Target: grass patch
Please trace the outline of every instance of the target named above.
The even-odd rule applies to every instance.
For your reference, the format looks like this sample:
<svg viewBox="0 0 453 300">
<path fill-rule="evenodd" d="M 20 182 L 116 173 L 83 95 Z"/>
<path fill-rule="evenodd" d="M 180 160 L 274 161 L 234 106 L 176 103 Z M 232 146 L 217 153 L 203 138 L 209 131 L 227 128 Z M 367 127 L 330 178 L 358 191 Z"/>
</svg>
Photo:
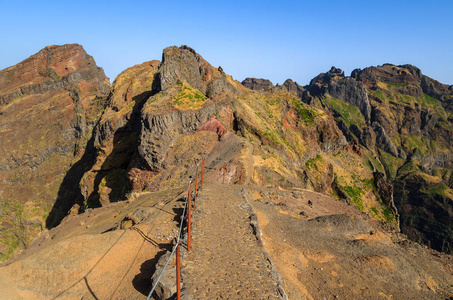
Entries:
<svg viewBox="0 0 453 300">
<path fill-rule="evenodd" d="M 321 155 L 317 154 L 319 155 L 315 155 L 317 156 L 306 161 L 305 166 L 309 169 L 316 168 L 314 169 L 318 170 L 316 163 L 319 161 L 323 160 L 322 159 Z"/>
<path fill-rule="evenodd" d="M 378 209 L 374 206 L 373 206 L 369 209 L 376 215 L 380 214 L 379 213 Z"/>
<path fill-rule="evenodd" d="M 346 125 L 349 127 L 353 124 L 360 128 L 365 124 L 365 120 L 363 116 L 358 107 L 343 100 L 338 99 L 333 97 L 324 97 L 323 99 L 325 103 L 329 108 L 334 109 L 341 115 Z"/>
<path fill-rule="evenodd" d="M 358 187 L 353 183 L 353 185 L 341 185 L 338 181 L 338 179 L 336 175 L 334 178 L 334 185 L 335 185 L 349 197 L 351 201 L 360 211 L 364 211 L 365 210 L 365 206 L 364 206 L 362 197 L 363 193 L 363 189 Z"/>
<path fill-rule="evenodd" d="M 314 119 L 319 116 L 321 116 L 324 114 L 316 112 L 314 109 L 303 103 L 299 100 L 295 98 L 292 98 L 291 101 L 295 107 L 295 109 L 298 113 L 301 119 L 305 124 L 309 126 L 313 126 L 314 124 Z"/>
<path fill-rule="evenodd" d="M 199 91 L 188 84 L 178 79 L 177 83 L 179 90 L 175 97 L 174 96 L 173 104 L 176 108 L 181 109 L 197 109 L 201 108 L 208 98 Z"/>
<path fill-rule="evenodd" d="M 394 216 L 392 211 L 387 206 L 383 211 L 384 218 L 387 223 L 392 223 L 394 220 Z"/>
<path fill-rule="evenodd" d="M 5 261 L 13 257 L 16 251 L 20 249 L 26 249 L 28 245 L 28 229 L 25 223 L 26 219 L 23 205 L 6 199 L 1 199 L 0 202 L 0 261 Z"/>
</svg>

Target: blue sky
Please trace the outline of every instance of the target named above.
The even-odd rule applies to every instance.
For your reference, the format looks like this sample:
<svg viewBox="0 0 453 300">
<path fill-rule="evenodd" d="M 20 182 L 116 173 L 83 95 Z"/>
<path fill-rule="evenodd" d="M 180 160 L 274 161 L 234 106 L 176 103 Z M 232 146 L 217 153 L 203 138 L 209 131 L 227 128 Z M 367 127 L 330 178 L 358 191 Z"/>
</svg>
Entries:
<svg viewBox="0 0 453 300">
<path fill-rule="evenodd" d="M 308 84 L 310 79 L 333 66 L 341 68 L 349 75 L 353 69 L 386 63 L 403 64 L 410 63 L 420 68 L 423 73 L 446 84 L 453 84 L 453 1 L 407 1 L 403 0 L 383 1 L 245 1 L 124 1 L 0 1 L 0 70 L 15 64 L 50 44 L 80 43 L 104 70 L 111 81 L 123 70 L 131 66 L 153 59 L 161 60 L 162 48 L 173 45 L 187 45 L 193 48 L 214 66 L 222 66 L 226 73 L 241 81 L 247 77 L 268 78 L 275 84 L 290 78 L 303 85 Z"/>
</svg>

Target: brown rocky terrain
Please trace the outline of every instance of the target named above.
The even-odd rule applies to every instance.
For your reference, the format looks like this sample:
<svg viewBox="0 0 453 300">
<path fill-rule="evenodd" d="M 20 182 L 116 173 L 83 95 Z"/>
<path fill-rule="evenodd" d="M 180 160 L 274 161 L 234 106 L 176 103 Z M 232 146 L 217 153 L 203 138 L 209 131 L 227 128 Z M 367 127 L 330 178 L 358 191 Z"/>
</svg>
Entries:
<svg viewBox="0 0 453 300">
<path fill-rule="evenodd" d="M 226 74 L 221 67 L 215 68 L 188 46 L 165 48 L 161 61 L 155 60 L 131 67 L 118 75 L 111 87 L 102 72 L 79 45 L 50 46 L 16 66 L 0 72 L 2 110 L 0 139 L 13 140 L 12 135 L 21 135 L 22 144 L 12 143 L 1 165 L 2 184 L 12 182 L 2 193 L 2 246 L 4 258 L 17 256 L 21 239 L 27 242 L 40 230 L 39 225 L 31 232 L 36 216 L 47 217 L 44 232 L 26 251 L 0 268 L 0 281 L 15 298 L 140 298 L 148 292 L 156 261 L 170 246 L 171 234 L 166 235 L 164 243 L 157 242 L 158 230 L 171 231 L 176 228 L 182 190 L 195 164 L 207 157 L 206 180 L 211 183 L 202 201 L 214 200 L 193 216 L 207 218 L 194 227 L 194 236 L 205 240 L 200 253 L 187 255 L 183 274 L 187 295 L 203 298 L 218 288 L 205 284 L 209 266 L 203 264 L 221 250 L 233 256 L 221 262 L 227 264 L 242 251 L 240 246 L 267 253 L 271 263 L 244 252 L 243 268 L 225 269 L 223 284 L 235 289 L 229 298 L 255 294 L 252 282 L 231 280 L 231 276 L 250 275 L 253 270 L 271 267 L 278 271 L 273 275 L 257 272 L 270 286 L 277 283 L 280 272 L 285 293 L 292 299 L 347 298 L 420 298 L 447 299 L 453 295 L 451 256 L 428 249 L 408 240 L 406 236 L 440 251 L 451 252 L 452 189 L 452 88 L 425 76 L 416 67 L 386 65 L 354 71 L 349 78 L 336 67 L 316 77 L 305 87 L 290 80 L 275 86 L 269 81 L 249 78 L 241 84 Z M 41 147 L 52 145 L 43 132 L 52 136 L 52 142 L 70 152 L 37 163 Z M 229 237 L 233 248 L 219 248 L 213 225 L 221 217 L 222 234 L 242 233 Z M 29 123 L 31 135 L 21 134 L 24 127 L 9 127 L 14 112 Z M 6 157 L 20 150 L 31 163 L 25 164 L 15 156 L 8 161 Z M 59 267 L 70 247 L 71 269 Z M 101 281 L 108 273 L 121 274 L 121 280 Z M 23 187 L 26 178 L 28 194 L 15 193 L 13 188 Z M 43 194 L 49 181 L 55 184 L 54 193 Z M 40 111 L 42 123 L 26 117 Z M 167 211 L 166 216 L 152 217 L 154 211 Z M 63 108 L 48 106 L 61 98 Z M 268 288 L 263 297 L 270 297 L 277 290 Z M 33 111 L 22 110 L 26 107 L 36 103 Z M 41 194 L 42 201 L 28 200 Z M 223 175 L 228 186 L 215 186 L 223 181 Z M 22 181 L 17 179 L 19 173 L 25 176 Z M 32 280 L 39 274 L 43 280 Z M 232 184 L 245 184 L 239 188 Z"/>
<path fill-rule="evenodd" d="M 16 247 L 22 248 L 27 247 L 33 237 L 45 225 L 44 221 L 56 199 L 65 195 L 66 191 L 60 188 L 68 171 L 77 159 L 83 155 L 92 130 L 101 114 L 110 91 L 110 84 L 102 69 L 97 67 L 92 57 L 88 55 L 80 45 L 49 46 L 15 66 L 0 71 L 0 198 L 7 211 L 20 211 L 25 221 L 20 224 L 15 224 L 9 220 L 9 226 L 22 226 L 19 241 L 1 233 L 3 241 L 0 246 L 0 253 L 8 257 Z"/>
</svg>

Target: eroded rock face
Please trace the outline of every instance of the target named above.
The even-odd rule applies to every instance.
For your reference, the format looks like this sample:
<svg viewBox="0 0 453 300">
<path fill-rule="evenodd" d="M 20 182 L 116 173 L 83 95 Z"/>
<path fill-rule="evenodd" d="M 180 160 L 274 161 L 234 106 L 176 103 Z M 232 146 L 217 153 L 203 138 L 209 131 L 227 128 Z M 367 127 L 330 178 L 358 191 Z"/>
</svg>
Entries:
<svg viewBox="0 0 453 300">
<path fill-rule="evenodd" d="M 311 94 L 311 95 L 318 96 L 327 93 L 334 97 L 348 102 L 358 107 L 368 122 L 370 119 L 371 111 L 371 107 L 365 86 L 361 83 L 352 78 L 344 76 L 344 72 L 340 69 L 332 67 L 330 71 L 326 73 L 323 73 L 312 79 L 308 88 Z"/>
<path fill-rule="evenodd" d="M 358 107 L 364 116 L 366 120 L 370 121 L 371 107 L 370 102 L 369 102 L 365 86 L 352 78 L 345 78 L 332 83 L 328 87 L 327 92 L 334 97 L 340 99 L 344 100 Z"/>
<path fill-rule="evenodd" d="M 418 85 L 422 76 L 420 69 L 417 68 L 411 65 L 398 66 L 390 64 L 386 64 L 376 67 L 369 67 L 362 70 L 354 70 L 351 75 L 352 77 L 368 86 L 376 84 L 380 82 L 392 84 L 398 87 L 398 92 L 417 97 L 422 96 L 423 92 L 422 88 Z"/>
<path fill-rule="evenodd" d="M 386 133 L 384 128 L 378 123 L 374 122 L 372 125 L 374 132 L 375 130 L 376 136 L 376 145 L 396 157 L 398 156 L 398 150 Z"/>
<path fill-rule="evenodd" d="M 173 146 L 174 141 L 181 135 L 190 133 L 195 131 L 202 125 L 209 121 L 215 114 L 215 105 L 212 103 L 196 111 L 177 111 L 161 114 L 155 114 L 151 113 L 143 115 L 141 120 L 142 126 L 138 151 L 139 161 L 143 163 L 139 167 L 153 171 L 157 171 L 161 168 L 166 166 L 165 159 L 166 154 L 169 148 Z"/>
<path fill-rule="evenodd" d="M 70 45 L 56 46 L 49 46 L 15 66 L 2 70 L 0 77 L 0 105 L 5 105 L 22 96 L 43 94 L 47 92 L 55 92 L 69 87 L 82 81 L 90 82 L 96 88 L 95 93 L 103 96 L 108 95 L 110 88 L 108 81 L 102 69 L 96 66 L 94 59 L 85 52 L 82 46 L 75 44 Z"/>
<path fill-rule="evenodd" d="M 413 240 L 427 245 L 432 248 L 449 253 L 453 253 L 453 235 L 452 228 L 453 212 L 453 207 L 451 199 L 444 191 L 446 190 L 441 183 L 434 183 L 427 180 L 420 174 L 407 174 L 407 176 L 402 176 L 396 181 L 394 195 L 396 205 L 401 215 L 401 230 Z"/>
<path fill-rule="evenodd" d="M 169 47 L 164 49 L 162 59 L 162 63 L 159 69 L 158 81 L 156 84 L 161 91 L 166 90 L 179 81 L 177 80 L 182 80 L 200 91 L 208 97 L 211 98 L 221 92 L 232 91 L 233 93 L 236 89 L 228 80 L 221 67 L 217 69 L 213 67 L 197 53 L 192 48 L 183 45 L 179 48 L 175 46 Z"/>
<path fill-rule="evenodd" d="M 451 233 L 449 229 L 451 208 L 448 203 L 451 199 L 450 188 L 451 184 L 453 135 L 451 128 L 452 120 L 448 117 L 451 113 L 451 100 L 453 96 L 449 86 L 440 83 L 422 74 L 419 69 L 411 65 L 397 65 L 386 64 L 381 66 L 367 68 L 363 70 L 354 70 L 351 76 L 367 86 L 373 108 L 373 120 L 372 127 L 376 134 L 376 146 L 399 159 L 383 163 L 394 186 L 394 201 L 401 217 L 401 230 L 414 240 L 428 245 L 440 251 L 452 252 Z"/>
<path fill-rule="evenodd" d="M 252 90 L 268 91 L 274 87 L 271 81 L 267 80 L 268 79 L 250 78 L 246 78 L 246 79 L 242 81 L 242 85 Z"/>
<path fill-rule="evenodd" d="M 18 64 L 0 72 L 0 145 L 0 199 L 7 199 L 28 207 L 37 208 L 31 215 L 39 218 L 47 214 L 58 196 L 67 193 L 61 189 L 61 184 L 72 164 L 84 154 L 91 132 L 104 108 L 106 100 L 111 88 L 108 79 L 101 68 L 97 67 L 93 58 L 86 53 L 82 46 L 76 44 L 59 46 L 49 46 Z"/>
</svg>

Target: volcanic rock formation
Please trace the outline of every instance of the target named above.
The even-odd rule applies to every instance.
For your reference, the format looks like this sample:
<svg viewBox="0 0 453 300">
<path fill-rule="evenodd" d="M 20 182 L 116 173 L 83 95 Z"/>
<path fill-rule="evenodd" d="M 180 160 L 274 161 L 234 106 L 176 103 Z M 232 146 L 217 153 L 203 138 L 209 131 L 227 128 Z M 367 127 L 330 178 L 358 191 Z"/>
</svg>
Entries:
<svg viewBox="0 0 453 300">
<path fill-rule="evenodd" d="M 358 258 L 349 265 L 382 270 L 396 272 L 395 264 L 406 252 L 419 253 L 421 259 L 408 256 L 425 277 L 407 284 L 405 295 L 443 295 L 428 277 L 439 283 L 444 291 L 451 277 L 437 274 L 433 255 L 417 246 L 407 246 L 406 234 L 410 239 L 447 253 L 453 252 L 453 152 L 453 87 L 442 84 L 426 76 L 416 67 L 409 65 L 397 66 L 388 64 L 353 71 L 350 77 L 336 67 L 317 76 L 305 87 L 289 79 L 284 84 L 274 86 L 269 80 L 248 78 L 240 84 L 220 68 L 213 67 L 191 48 L 186 46 L 165 48 L 161 61 L 153 60 L 124 70 L 111 85 L 103 72 L 79 44 L 47 47 L 19 64 L 0 72 L 0 191 L 2 224 L 0 252 L 4 260 L 15 256 L 43 230 L 43 235 L 8 267 L 8 275 L 17 272 L 30 256 L 42 255 L 41 243 L 57 249 L 66 237 L 83 240 L 100 239 L 102 247 L 131 228 L 140 229 L 139 223 L 154 226 L 143 211 L 116 219 L 114 206 L 129 211 L 137 193 L 173 191 L 186 184 L 194 165 L 207 156 L 206 179 L 213 184 L 223 182 L 253 186 L 254 192 L 239 191 L 245 197 L 254 197 L 253 207 L 259 210 L 270 238 L 279 238 L 275 230 L 265 222 L 266 218 L 274 220 L 284 228 L 296 228 L 300 218 L 309 218 L 302 237 L 312 239 L 320 229 L 324 239 L 313 250 L 291 238 L 294 253 L 301 251 L 297 264 L 314 266 L 305 256 L 318 259 L 321 264 L 332 260 L 321 248 L 337 235 Z M 83 236 L 90 233 L 88 215 L 102 213 L 109 222 L 97 225 L 96 238 Z M 276 262 L 288 269 L 284 272 L 297 287 L 297 272 L 283 259 Z M 141 282 L 162 253 L 153 253 L 154 258 L 137 279 Z M 343 292 L 344 297 L 372 296 L 379 293 L 359 293 L 360 287 L 353 293 Z M 268 251 L 278 256 L 282 246 L 269 241 Z M 294 297 L 327 296 L 316 292 L 296 292 Z M 316 283 L 322 283 L 327 277 L 318 273 Z M 37 274 L 42 260 L 34 259 Z M 173 217 L 177 218 L 179 206 L 175 204 Z M 122 296 L 135 297 L 136 293 L 123 292 Z M 365 237 L 349 241 L 351 234 Z M 75 234 L 53 235 L 61 230 Z M 329 248 L 328 252 L 337 257 L 342 256 Z M 31 290 L 33 283 L 28 282 L 24 290 Z M 377 240 L 372 236 L 376 229 L 380 232 Z M 77 291 L 74 295 L 82 297 L 85 292 Z M 375 251 L 368 251 L 371 244 L 376 245 Z M 161 248 L 170 248 L 169 240 Z M 428 286 L 419 292 L 418 285 Z M 277 188 L 267 195 L 269 187 Z M 444 262 L 451 256 L 440 256 Z M 392 294 L 395 289 L 389 288 L 386 293 Z M 92 255 L 103 258 L 98 251 Z M 334 231 L 338 223 L 342 230 Z M 338 274 L 336 267 L 329 270 Z M 109 294 L 101 288 L 103 296 Z"/>
<path fill-rule="evenodd" d="M 35 232 L 57 199 L 67 197 L 71 192 L 64 187 L 72 183 L 67 176 L 81 176 L 82 166 L 72 166 L 80 157 L 88 155 L 85 151 L 93 129 L 103 110 L 111 88 L 107 78 L 101 68 L 97 67 L 93 58 L 87 54 L 79 44 L 60 46 L 49 46 L 15 66 L 0 71 L 0 156 L 0 198 L 9 206 L 18 205 L 29 223 L 23 230 L 32 232 L 30 236 L 25 236 L 21 242 L 23 247 L 27 246 Z"/>
</svg>

